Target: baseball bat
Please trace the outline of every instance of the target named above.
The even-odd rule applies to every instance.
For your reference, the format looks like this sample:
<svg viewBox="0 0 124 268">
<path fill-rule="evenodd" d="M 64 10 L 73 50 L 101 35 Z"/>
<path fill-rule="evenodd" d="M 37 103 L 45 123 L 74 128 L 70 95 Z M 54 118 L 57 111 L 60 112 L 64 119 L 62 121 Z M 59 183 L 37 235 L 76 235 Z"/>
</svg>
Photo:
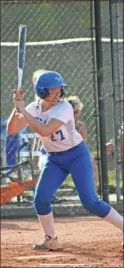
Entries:
<svg viewBox="0 0 124 268">
<path fill-rule="evenodd" d="M 17 58 L 18 74 L 18 90 L 21 90 L 22 86 L 23 75 L 24 71 L 25 60 L 26 50 L 26 40 L 27 32 L 27 28 L 26 26 L 21 24 L 20 26 L 19 24 L 19 30 L 18 45 L 18 54 Z M 17 113 L 19 113 L 19 111 L 17 108 Z"/>
<path fill-rule="evenodd" d="M 18 53 L 18 63 L 17 61 L 18 67 L 18 89 L 19 91 L 22 87 L 22 82 L 24 70 L 25 61 L 26 47 L 26 41 L 27 31 L 27 27 L 24 25 L 19 25 L 19 38 Z"/>
</svg>

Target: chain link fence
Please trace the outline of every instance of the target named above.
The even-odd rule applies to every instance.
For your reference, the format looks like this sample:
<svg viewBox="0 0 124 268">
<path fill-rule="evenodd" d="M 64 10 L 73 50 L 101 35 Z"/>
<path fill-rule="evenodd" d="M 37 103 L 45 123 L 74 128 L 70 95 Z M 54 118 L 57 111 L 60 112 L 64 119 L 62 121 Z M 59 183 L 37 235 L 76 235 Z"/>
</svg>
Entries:
<svg viewBox="0 0 124 268">
<path fill-rule="evenodd" d="M 96 78 L 95 73 L 96 69 L 95 52 L 94 11 L 94 5 L 93 1 L 28 1 L 8 1 L 1 2 L 1 96 L 1 119 L 7 119 L 10 114 L 13 107 L 11 90 L 17 87 L 17 59 L 18 37 L 18 28 L 20 24 L 25 24 L 28 30 L 27 39 L 26 58 L 23 83 L 23 87 L 25 92 L 25 102 L 27 104 L 34 100 L 35 94 L 33 89 L 32 78 L 33 72 L 39 69 L 43 69 L 54 70 L 61 73 L 68 85 L 66 95 L 77 95 L 83 103 L 84 107 L 81 118 L 86 124 L 88 135 L 88 142 L 91 152 L 99 159 L 99 124 L 96 115 L 98 110 Z M 101 1 L 102 19 L 102 42 L 104 61 L 104 82 L 105 94 L 113 94 L 112 79 L 111 51 L 110 38 L 110 26 L 109 1 Z M 113 1 L 112 12 L 113 22 L 114 55 L 118 72 L 119 82 L 122 81 L 122 74 L 123 64 L 122 60 L 123 42 L 123 38 L 122 19 L 123 21 L 122 7 L 123 3 L 118 3 L 118 5 Z M 63 202 L 63 210 L 73 214 L 73 208 L 79 209 L 79 204 L 78 199 L 75 194 L 74 186 L 69 177 L 62 188 L 63 192 L 58 192 L 58 198 L 57 203 L 53 205 L 55 210 L 60 205 L 61 194 Z M 39 172 L 37 165 L 37 161 L 39 154 L 34 152 L 30 155 L 30 148 L 24 147 L 20 154 L 21 160 L 25 160 L 24 154 L 30 156 L 28 165 L 21 169 L 21 178 L 33 178 L 38 176 Z M 106 130 L 107 141 L 114 137 L 114 103 L 111 97 L 105 98 L 106 116 Z M 12 200 L 9 205 L 2 206 L 4 216 L 8 217 L 15 213 L 15 215 L 25 215 L 24 202 L 24 196 Z M 25 141 L 26 136 L 32 142 L 32 151 L 35 134 L 28 127 L 16 140 L 20 139 L 17 147 Z M 3 165 L 7 165 L 6 132 L 2 137 L 2 161 Z M 118 113 L 118 128 L 122 122 L 123 111 L 119 104 L 120 113 Z M 113 160 L 109 159 L 109 165 L 110 171 L 114 171 Z M 12 141 L 10 152 L 15 145 L 15 137 L 11 137 Z M 122 94 L 122 85 L 118 90 L 118 94 Z M 30 164 L 33 158 L 34 170 Z M 9 183 L 4 179 L 1 184 Z M 99 173 L 100 175 L 100 164 L 98 160 Z M 14 206 L 20 206 L 19 210 Z M 13 210 L 9 210 L 9 207 L 13 207 Z M 20 158 L 16 158 L 17 163 Z M 71 197 L 68 197 L 69 193 L 71 193 Z"/>
<path fill-rule="evenodd" d="M 112 154 L 113 156 L 113 161 L 110 160 L 110 156 L 108 156 L 108 163 L 110 178 L 113 177 L 115 181 L 116 187 L 117 201 L 119 201 L 123 192 L 123 185 L 124 177 L 123 173 L 124 167 L 124 146 L 123 142 L 124 128 L 124 92 L 123 73 L 124 59 L 123 50 L 124 46 L 123 31 L 124 33 L 123 26 L 124 28 L 123 3 L 120 1 L 115 1 L 107 1 L 106 6 L 108 11 L 109 25 L 109 32 L 110 40 L 103 48 L 103 56 L 104 54 L 103 60 L 104 74 L 105 96 L 105 108 L 106 130 L 106 134 L 107 140 L 114 145 L 114 150 Z M 102 25 L 103 30 L 105 25 Z"/>
</svg>

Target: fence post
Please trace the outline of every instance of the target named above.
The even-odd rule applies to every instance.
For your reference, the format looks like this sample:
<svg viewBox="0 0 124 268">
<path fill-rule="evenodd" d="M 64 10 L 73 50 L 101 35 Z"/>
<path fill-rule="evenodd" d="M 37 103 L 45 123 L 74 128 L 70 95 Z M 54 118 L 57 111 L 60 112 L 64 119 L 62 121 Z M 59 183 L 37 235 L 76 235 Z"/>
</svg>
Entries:
<svg viewBox="0 0 124 268">
<path fill-rule="evenodd" d="M 123 133 L 122 140 L 122 179 L 123 185 L 122 183 L 123 186 L 123 190 L 124 188 L 124 135 Z M 123 58 L 123 64 L 124 62 L 124 4 L 123 6 L 123 13 L 122 11 L 123 17 L 123 28 L 122 26 L 123 32 L 123 36 L 122 34 L 123 40 L 123 54 L 122 52 Z M 123 87 L 123 93 L 124 91 L 124 65 L 123 68 L 123 84 L 122 89 Z M 124 101 L 123 103 L 122 112 L 124 116 Z M 124 119 L 123 121 L 123 126 L 124 124 Z M 124 95 L 123 98 L 124 100 Z"/>
<path fill-rule="evenodd" d="M 91 0 L 90 3 L 90 18 L 91 40 L 92 52 L 92 56 L 93 72 L 92 70 L 93 77 L 93 81 L 94 99 L 94 114 L 93 116 L 95 117 L 96 133 L 96 147 L 97 155 L 95 157 L 96 163 L 97 161 L 98 171 L 99 191 L 100 199 L 102 195 L 101 172 L 101 165 L 100 150 L 99 135 L 99 131 L 98 114 L 97 96 L 98 95 L 96 91 L 97 84 L 96 73 L 96 66 L 95 51 L 94 34 L 94 29 L 95 31 L 94 24 L 94 2 Z"/>
<path fill-rule="evenodd" d="M 116 186 L 117 202 L 118 200 L 119 202 L 121 193 L 120 188 L 120 174 L 118 162 L 119 162 L 119 157 L 118 138 L 118 125 L 119 119 L 117 115 L 117 106 L 121 104 L 119 103 L 118 105 L 117 98 L 118 92 L 120 91 L 120 87 L 121 85 L 119 80 L 120 80 L 118 76 L 119 76 L 118 73 L 119 71 L 116 66 L 117 64 L 115 57 L 117 56 L 119 62 L 119 58 L 117 45 L 118 43 L 114 45 L 114 41 L 113 22 L 113 18 L 112 5 L 113 5 L 112 1 L 109 0 L 109 7 L 110 25 L 110 34 L 111 52 L 111 60 L 112 76 L 112 80 L 113 98 L 113 107 L 114 123 L 114 137 L 115 143 L 114 158 L 115 162 L 116 180 Z M 119 64 L 118 63 L 118 68 L 120 68 Z M 116 38 L 118 39 L 118 35 Z M 114 5 L 116 4 L 115 2 Z M 120 99 L 119 101 L 121 101 Z M 118 18 L 117 19 L 118 21 Z M 118 25 L 117 26 L 118 28 Z"/>
<path fill-rule="evenodd" d="M 97 78 L 98 98 L 98 105 L 99 119 L 99 123 L 100 143 L 101 163 L 102 187 L 103 195 L 103 200 L 107 202 L 109 202 L 109 198 L 108 179 L 108 168 L 107 161 L 106 142 L 106 133 L 105 116 L 104 93 L 104 87 L 103 82 L 104 84 L 103 65 L 102 45 L 101 36 L 101 7 L 100 0 L 94 0 L 94 7 L 95 23 L 95 27 L 96 47 L 96 53 L 97 73 Z"/>
</svg>

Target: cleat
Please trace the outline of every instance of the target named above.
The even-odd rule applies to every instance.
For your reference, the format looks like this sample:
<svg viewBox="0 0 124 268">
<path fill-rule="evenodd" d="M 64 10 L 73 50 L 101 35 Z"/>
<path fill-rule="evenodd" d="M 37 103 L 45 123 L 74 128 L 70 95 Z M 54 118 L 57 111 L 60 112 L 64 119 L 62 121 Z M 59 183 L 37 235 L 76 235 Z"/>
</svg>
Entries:
<svg viewBox="0 0 124 268">
<path fill-rule="evenodd" d="M 51 238 L 50 236 L 46 235 L 45 238 L 44 242 L 41 244 L 39 244 L 33 245 L 33 249 L 35 250 L 39 250 L 52 251 L 57 250 L 58 246 L 57 236 L 56 238 Z"/>
</svg>

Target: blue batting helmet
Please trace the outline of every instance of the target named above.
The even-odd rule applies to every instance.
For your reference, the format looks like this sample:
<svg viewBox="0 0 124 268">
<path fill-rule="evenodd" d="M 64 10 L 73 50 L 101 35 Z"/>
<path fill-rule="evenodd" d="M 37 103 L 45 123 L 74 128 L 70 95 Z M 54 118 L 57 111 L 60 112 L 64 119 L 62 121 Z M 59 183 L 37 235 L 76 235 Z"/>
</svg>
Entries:
<svg viewBox="0 0 124 268">
<path fill-rule="evenodd" d="M 48 89 L 59 88 L 61 88 L 61 96 L 62 96 L 64 92 L 63 91 L 63 87 L 67 86 L 66 85 L 63 80 L 62 76 L 59 73 L 51 71 L 47 71 L 43 73 L 38 77 L 38 78 L 35 83 L 35 88 L 37 96 L 43 99 L 45 99 L 49 94 Z"/>
</svg>

